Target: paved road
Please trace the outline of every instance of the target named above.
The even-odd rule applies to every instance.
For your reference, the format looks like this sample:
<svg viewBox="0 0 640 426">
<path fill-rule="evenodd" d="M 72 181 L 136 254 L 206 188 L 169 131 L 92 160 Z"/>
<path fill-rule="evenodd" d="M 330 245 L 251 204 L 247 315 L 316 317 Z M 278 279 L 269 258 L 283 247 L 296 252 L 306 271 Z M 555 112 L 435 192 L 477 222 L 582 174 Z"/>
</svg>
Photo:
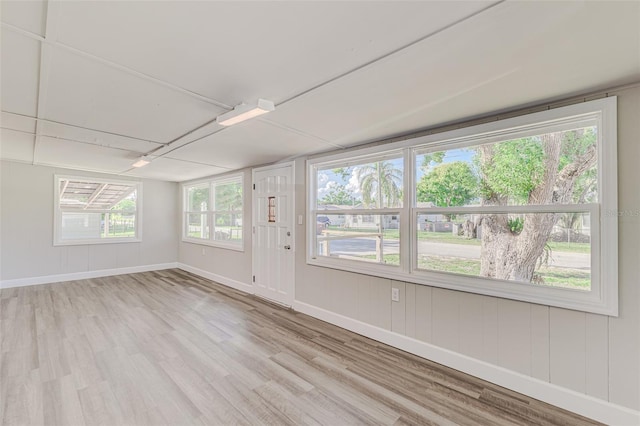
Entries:
<svg viewBox="0 0 640 426">
<path fill-rule="evenodd" d="M 431 255 L 451 257 L 456 257 L 468 259 L 479 259 L 480 255 L 480 246 L 434 242 L 419 240 L 418 245 L 419 255 Z M 332 254 L 353 255 L 362 255 L 370 254 L 375 255 L 376 245 L 376 238 L 359 238 L 361 239 L 339 240 L 334 240 L 330 242 L 330 249 Z M 590 270 L 590 254 L 553 251 L 548 266 L 554 267 L 565 268 Z M 399 252 L 399 245 L 397 240 L 384 240 L 384 252 L 387 254 L 394 254 Z"/>
</svg>

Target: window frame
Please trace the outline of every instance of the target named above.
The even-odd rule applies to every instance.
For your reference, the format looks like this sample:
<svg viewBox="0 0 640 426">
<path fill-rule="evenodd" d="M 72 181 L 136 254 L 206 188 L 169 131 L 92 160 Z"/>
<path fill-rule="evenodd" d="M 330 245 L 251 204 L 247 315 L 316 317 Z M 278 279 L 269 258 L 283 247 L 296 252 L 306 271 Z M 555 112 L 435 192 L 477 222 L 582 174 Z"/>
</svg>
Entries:
<svg viewBox="0 0 640 426">
<path fill-rule="evenodd" d="M 407 231 L 402 229 L 406 221 L 407 191 L 406 150 L 402 148 L 382 149 L 376 147 L 355 151 L 359 154 L 350 156 L 343 153 L 322 157 L 325 161 L 308 160 L 308 182 L 314 186 L 308 191 L 308 212 L 307 216 L 309 248 L 307 252 L 307 263 L 314 264 L 319 264 L 337 269 L 343 264 L 348 265 L 349 271 L 364 273 L 375 271 L 382 276 L 389 272 L 390 268 L 394 270 L 391 274 L 400 273 L 399 269 L 403 268 L 403 260 L 407 257 L 402 255 L 405 250 L 401 243 L 399 247 L 400 257 L 400 265 L 394 265 L 345 259 L 335 259 L 323 256 L 315 256 L 316 238 L 316 216 L 327 215 L 371 215 L 376 216 L 397 215 L 399 219 L 399 234 Z M 319 164 L 326 168 L 333 166 L 353 166 L 402 157 L 403 164 L 402 181 L 403 188 L 402 207 L 377 207 L 367 208 L 326 210 L 317 208 L 317 201 L 310 194 L 317 194 L 317 183 L 315 177 L 316 165 Z M 345 157 L 351 161 L 344 162 Z M 318 263 L 314 262 L 321 258 Z"/>
<path fill-rule="evenodd" d="M 142 242 L 142 214 L 143 186 L 141 181 L 132 180 L 96 178 L 90 176 L 54 174 L 54 213 L 53 246 L 109 244 L 122 243 L 133 243 Z M 136 189 L 135 230 L 135 235 L 131 237 L 100 238 L 64 240 L 62 238 L 62 220 L 65 209 L 60 207 L 60 180 L 71 180 L 82 181 L 90 183 L 111 184 L 135 185 Z M 100 213 L 111 213 L 114 211 L 106 210 L 90 210 L 91 212 Z M 70 214 L 78 211 L 69 210 Z"/>
<path fill-rule="evenodd" d="M 189 243 L 221 248 L 236 251 L 244 252 L 246 243 L 245 208 L 245 173 L 241 172 L 218 177 L 201 179 L 181 184 L 182 201 L 181 208 L 181 241 Z M 215 228 L 214 223 L 216 214 L 230 214 L 242 214 L 242 239 L 238 242 L 234 242 L 215 239 Z M 239 183 L 242 188 L 242 203 L 239 209 L 231 211 L 219 211 L 214 209 L 215 205 L 215 188 L 218 186 L 232 183 Z M 192 211 L 188 210 L 188 189 L 208 183 L 209 191 L 209 198 L 206 211 Z M 187 232 L 188 214 L 206 214 L 209 231 L 209 238 L 205 239 L 189 237 Z"/>
<path fill-rule="evenodd" d="M 617 98 L 613 96 L 596 100 L 531 113 L 480 124 L 347 152 L 313 157 L 307 161 L 307 264 L 425 285 L 613 316 L 618 316 L 618 217 L 607 212 L 617 211 Z M 502 209 L 484 207 L 418 208 L 415 201 L 416 154 L 447 150 L 518 138 L 538 132 L 552 132 L 577 123 L 592 123 L 597 121 L 598 141 L 598 202 L 590 204 L 509 206 L 504 208 L 504 213 L 523 212 L 586 212 L 590 214 L 591 226 L 591 287 L 588 291 L 515 282 L 444 272 L 430 271 L 417 268 L 417 214 L 426 211 L 430 214 L 458 212 L 470 214 L 485 211 L 497 212 Z M 403 207 L 394 211 L 400 210 L 400 267 L 352 260 L 315 256 L 316 247 L 315 214 L 354 214 L 347 210 L 316 210 L 317 186 L 317 169 L 332 164 L 337 166 L 355 162 L 361 157 L 371 157 L 403 149 L 404 154 L 403 185 Z"/>
</svg>

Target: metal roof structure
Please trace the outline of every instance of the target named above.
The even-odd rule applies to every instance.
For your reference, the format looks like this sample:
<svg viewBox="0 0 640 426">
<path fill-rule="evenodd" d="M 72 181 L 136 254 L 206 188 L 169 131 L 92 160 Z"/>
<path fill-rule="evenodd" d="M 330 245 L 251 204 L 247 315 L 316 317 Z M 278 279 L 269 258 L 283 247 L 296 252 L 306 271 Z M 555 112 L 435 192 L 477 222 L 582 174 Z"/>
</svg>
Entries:
<svg viewBox="0 0 640 426">
<path fill-rule="evenodd" d="M 60 182 L 60 207 L 67 209 L 88 210 L 110 210 L 122 200 L 131 195 L 136 189 L 136 184 L 98 182 L 63 179 Z"/>
</svg>

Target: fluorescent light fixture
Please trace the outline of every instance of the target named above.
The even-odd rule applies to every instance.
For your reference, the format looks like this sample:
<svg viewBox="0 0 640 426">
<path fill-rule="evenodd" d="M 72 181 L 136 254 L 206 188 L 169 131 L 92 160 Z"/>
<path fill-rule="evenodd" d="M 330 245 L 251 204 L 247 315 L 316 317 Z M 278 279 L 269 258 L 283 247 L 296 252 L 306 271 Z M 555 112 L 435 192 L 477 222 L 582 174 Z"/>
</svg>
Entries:
<svg viewBox="0 0 640 426">
<path fill-rule="evenodd" d="M 258 99 L 257 103 L 237 105 L 232 111 L 222 114 L 215 119 L 217 123 L 223 126 L 230 126 L 272 111 L 275 109 L 274 102 L 262 99 Z"/>
<path fill-rule="evenodd" d="M 147 156 L 141 156 L 136 162 L 132 164 L 132 166 L 138 168 L 148 165 L 151 161 L 151 159 Z"/>
</svg>

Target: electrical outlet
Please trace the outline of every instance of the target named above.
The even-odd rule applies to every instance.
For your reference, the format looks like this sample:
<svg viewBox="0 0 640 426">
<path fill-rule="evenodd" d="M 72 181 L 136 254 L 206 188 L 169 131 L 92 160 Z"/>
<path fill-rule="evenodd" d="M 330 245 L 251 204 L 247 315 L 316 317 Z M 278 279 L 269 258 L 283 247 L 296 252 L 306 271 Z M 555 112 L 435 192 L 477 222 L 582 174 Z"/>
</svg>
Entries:
<svg viewBox="0 0 640 426">
<path fill-rule="evenodd" d="M 392 301 L 399 302 L 400 297 L 399 290 L 398 288 L 392 288 L 391 297 Z"/>
</svg>

